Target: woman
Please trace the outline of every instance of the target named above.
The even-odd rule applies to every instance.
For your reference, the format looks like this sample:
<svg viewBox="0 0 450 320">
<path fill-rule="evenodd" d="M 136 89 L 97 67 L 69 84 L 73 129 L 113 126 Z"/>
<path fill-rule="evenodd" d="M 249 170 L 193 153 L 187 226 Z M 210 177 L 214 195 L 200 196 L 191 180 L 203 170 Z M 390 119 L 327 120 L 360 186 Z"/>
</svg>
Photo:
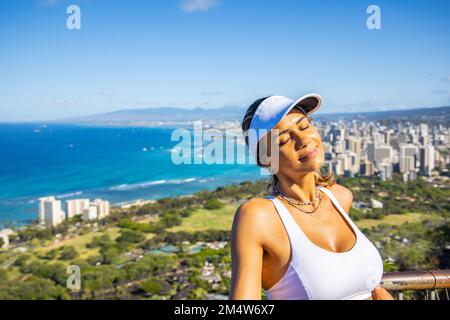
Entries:
<svg viewBox="0 0 450 320">
<path fill-rule="evenodd" d="M 273 175 L 268 190 L 270 195 L 265 198 L 254 198 L 247 201 L 238 208 L 233 221 L 231 245 L 232 249 L 232 284 L 230 299 L 261 299 L 261 287 L 269 299 L 392 299 L 391 295 L 379 286 L 383 271 L 383 262 L 376 247 L 364 236 L 348 215 L 353 199 L 351 191 L 333 181 L 333 173 L 322 177 L 320 170 L 324 162 L 324 147 L 320 136 L 309 116 L 320 107 L 322 99 L 318 94 L 308 94 L 294 101 L 281 96 L 271 96 L 257 100 L 247 110 L 242 125 L 247 144 L 254 155 L 258 165 L 269 169 Z"/>
</svg>

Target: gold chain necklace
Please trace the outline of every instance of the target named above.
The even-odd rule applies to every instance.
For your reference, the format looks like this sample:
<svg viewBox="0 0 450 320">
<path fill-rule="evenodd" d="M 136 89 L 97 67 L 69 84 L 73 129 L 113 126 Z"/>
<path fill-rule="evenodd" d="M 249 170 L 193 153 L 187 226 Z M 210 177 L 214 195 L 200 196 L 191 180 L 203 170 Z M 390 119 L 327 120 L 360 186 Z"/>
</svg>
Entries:
<svg viewBox="0 0 450 320">
<path fill-rule="evenodd" d="M 310 202 L 302 202 L 296 201 L 296 200 L 286 196 L 283 194 L 281 192 L 275 185 L 273 189 L 275 193 L 275 196 L 281 198 L 279 199 L 284 201 L 303 212 L 309 214 L 315 213 L 320 206 L 322 197 L 316 186 L 316 198 L 314 201 Z M 318 202 L 317 206 L 311 211 L 307 211 L 299 207 L 299 205 L 313 205 L 317 202 Z"/>
</svg>

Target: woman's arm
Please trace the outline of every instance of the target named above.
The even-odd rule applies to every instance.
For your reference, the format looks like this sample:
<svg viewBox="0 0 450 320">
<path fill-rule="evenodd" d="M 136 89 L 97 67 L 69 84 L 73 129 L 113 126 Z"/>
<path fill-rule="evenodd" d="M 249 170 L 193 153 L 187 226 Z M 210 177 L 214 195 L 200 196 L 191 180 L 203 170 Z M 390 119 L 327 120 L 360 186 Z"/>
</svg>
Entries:
<svg viewBox="0 0 450 320">
<path fill-rule="evenodd" d="M 263 252 L 261 230 L 261 216 L 256 208 L 254 204 L 254 200 L 249 200 L 238 208 L 234 218 L 231 235 L 232 276 L 231 290 L 229 298 L 233 300 L 238 299 L 261 300 L 261 285 L 262 263 Z"/>
<path fill-rule="evenodd" d="M 395 300 L 393 297 L 387 290 L 380 286 L 377 286 L 372 292 L 372 299 L 375 300 Z"/>
</svg>

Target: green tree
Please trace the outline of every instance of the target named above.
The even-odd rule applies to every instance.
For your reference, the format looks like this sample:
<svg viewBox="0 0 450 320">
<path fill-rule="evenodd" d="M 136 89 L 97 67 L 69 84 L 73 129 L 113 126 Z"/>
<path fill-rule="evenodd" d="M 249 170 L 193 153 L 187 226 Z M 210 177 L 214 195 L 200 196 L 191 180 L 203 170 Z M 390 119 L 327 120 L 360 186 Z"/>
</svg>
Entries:
<svg viewBox="0 0 450 320">
<path fill-rule="evenodd" d="M 162 287 L 161 281 L 155 278 L 151 278 L 141 283 L 141 289 L 145 291 L 146 293 L 155 294 L 160 294 L 163 286 Z"/>
<path fill-rule="evenodd" d="M 76 250 L 73 246 L 62 246 L 60 250 L 60 254 L 59 258 L 62 260 L 70 260 L 74 259 L 78 256 L 78 252 Z"/>
<path fill-rule="evenodd" d="M 144 235 L 140 232 L 131 230 L 124 230 L 120 233 L 122 234 L 116 239 L 117 242 L 122 243 L 138 243 L 144 240 L 145 239 Z"/>
<path fill-rule="evenodd" d="M 225 205 L 222 202 L 217 199 L 213 198 L 215 199 L 211 199 L 207 200 L 204 206 L 206 209 L 210 210 L 214 210 L 222 208 Z"/>
<path fill-rule="evenodd" d="M 109 247 L 115 243 L 113 242 L 108 234 L 102 234 L 104 235 L 94 237 L 92 241 L 85 246 L 89 248 L 93 248 L 97 247 L 102 248 Z"/>
</svg>

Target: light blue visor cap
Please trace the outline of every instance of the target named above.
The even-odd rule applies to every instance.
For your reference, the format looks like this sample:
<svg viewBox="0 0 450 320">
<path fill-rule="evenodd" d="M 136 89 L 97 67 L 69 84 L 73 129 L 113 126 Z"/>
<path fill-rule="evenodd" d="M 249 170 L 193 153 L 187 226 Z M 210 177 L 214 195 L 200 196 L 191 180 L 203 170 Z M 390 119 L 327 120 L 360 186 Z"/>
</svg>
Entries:
<svg viewBox="0 0 450 320">
<path fill-rule="evenodd" d="M 277 125 L 280 120 L 295 107 L 299 107 L 304 110 L 307 115 L 309 115 L 318 110 L 322 103 L 322 98 L 319 94 L 311 93 L 303 96 L 295 100 L 290 99 L 283 96 L 271 96 L 263 100 L 255 112 L 250 125 L 249 129 L 247 133 L 249 149 L 253 154 L 256 161 L 257 158 L 257 144 L 260 140 L 264 136 Z"/>
</svg>

